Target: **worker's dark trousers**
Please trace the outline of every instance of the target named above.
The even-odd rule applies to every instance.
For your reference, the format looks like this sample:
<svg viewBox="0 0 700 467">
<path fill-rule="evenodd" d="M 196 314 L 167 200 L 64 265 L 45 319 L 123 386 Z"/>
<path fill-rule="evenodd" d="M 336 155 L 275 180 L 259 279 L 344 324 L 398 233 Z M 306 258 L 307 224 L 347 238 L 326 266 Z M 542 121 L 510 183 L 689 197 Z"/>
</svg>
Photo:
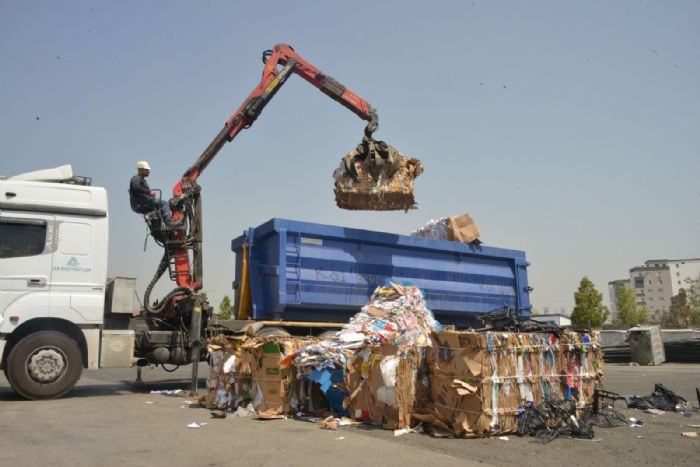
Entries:
<svg viewBox="0 0 700 467">
<path fill-rule="evenodd" d="M 169 206 L 167 202 L 163 200 L 158 200 L 154 198 L 147 198 L 146 203 L 146 207 L 150 210 L 157 208 L 159 208 L 162 217 L 166 225 L 171 224 L 171 214 Z"/>
</svg>

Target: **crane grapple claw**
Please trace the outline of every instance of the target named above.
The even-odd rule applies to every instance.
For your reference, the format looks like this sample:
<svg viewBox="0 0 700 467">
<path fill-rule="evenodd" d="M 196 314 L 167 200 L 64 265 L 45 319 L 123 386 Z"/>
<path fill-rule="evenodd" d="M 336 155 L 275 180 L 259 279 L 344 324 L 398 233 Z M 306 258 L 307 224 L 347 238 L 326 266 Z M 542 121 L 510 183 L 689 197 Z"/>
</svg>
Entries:
<svg viewBox="0 0 700 467">
<path fill-rule="evenodd" d="M 365 136 L 360 144 L 342 158 L 339 168 L 334 172 L 336 205 L 341 208 L 351 210 L 374 210 L 379 211 L 415 209 L 414 188 L 415 178 L 423 172 L 423 167 L 420 161 L 412 158 L 408 159 L 392 147 L 384 142 Z"/>
</svg>

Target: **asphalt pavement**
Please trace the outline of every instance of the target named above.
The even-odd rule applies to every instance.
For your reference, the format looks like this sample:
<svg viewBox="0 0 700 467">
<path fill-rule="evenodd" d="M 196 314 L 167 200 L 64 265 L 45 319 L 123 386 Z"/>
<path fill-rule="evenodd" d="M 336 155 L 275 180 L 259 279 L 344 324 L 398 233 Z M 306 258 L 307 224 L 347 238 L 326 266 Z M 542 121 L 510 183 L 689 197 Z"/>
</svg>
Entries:
<svg viewBox="0 0 700 467">
<path fill-rule="evenodd" d="M 208 410 L 188 403 L 190 367 L 184 367 L 171 374 L 159 369 L 144 369 L 142 383 L 135 382 L 136 369 L 85 371 L 79 385 L 62 400 L 26 401 L 17 396 L 0 375 L 0 448 L 4 466 L 61 465 L 202 466 L 237 465 L 254 466 L 305 465 L 354 466 L 531 465 L 535 466 L 648 465 L 697 465 L 700 458 L 700 438 L 683 438 L 680 432 L 700 430 L 686 425 L 700 424 L 700 412 L 693 412 L 688 418 L 676 412 L 657 415 L 625 409 L 625 414 L 645 420 L 645 427 L 596 428 L 594 440 L 559 439 L 544 445 L 531 438 L 509 435 L 507 441 L 496 438 L 471 440 L 457 439 L 437 439 L 420 433 L 395 437 L 393 432 L 371 427 L 346 427 L 333 431 L 319 429 L 319 424 L 289 419 L 265 421 L 229 416 L 225 419 L 212 419 Z M 697 404 L 694 387 L 700 387 L 700 365 L 667 365 L 655 367 L 606 366 L 605 388 L 620 393 L 649 394 L 657 381 Z M 181 389 L 182 393 L 174 395 L 152 394 L 151 391 Z M 204 379 L 200 379 L 200 394 L 204 394 Z M 195 422 L 200 428 L 187 428 Z M 207 374 L 203 364 L 200 375 Z"/>
</svg>

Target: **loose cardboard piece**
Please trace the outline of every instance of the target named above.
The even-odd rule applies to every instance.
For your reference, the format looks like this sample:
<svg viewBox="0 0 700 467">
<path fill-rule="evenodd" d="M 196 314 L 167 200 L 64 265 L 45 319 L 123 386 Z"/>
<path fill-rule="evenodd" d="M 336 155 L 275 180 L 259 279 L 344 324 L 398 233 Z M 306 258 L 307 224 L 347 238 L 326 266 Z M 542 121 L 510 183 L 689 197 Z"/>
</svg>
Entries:
<svg viewBox="0 0 700 467">
<path fill-rule="evenodd" d="M 472 218 L 468 213 L 458 215 L 448 218 L 448 240 L 469 244 L 479 238 L 480 234 L 480 230 Z"/>
</svg>

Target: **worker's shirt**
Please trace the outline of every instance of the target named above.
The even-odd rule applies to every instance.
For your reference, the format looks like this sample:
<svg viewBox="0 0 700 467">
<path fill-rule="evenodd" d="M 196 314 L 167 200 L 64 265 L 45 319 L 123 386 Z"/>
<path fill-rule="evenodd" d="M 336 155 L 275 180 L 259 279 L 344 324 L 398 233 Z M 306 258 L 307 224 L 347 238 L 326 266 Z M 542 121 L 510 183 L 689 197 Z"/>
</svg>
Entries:
<svg viewBox="0 0 700 467">
<path fill-rule="evenodd" d="M 130 195 L 130 199 L 132 207 L 139 206 L 143 206 L 150 195 L 151 190 L 147 182 L 144 177 L 137 174 L 131 178 L 129 191 Z"/>
</svg>

